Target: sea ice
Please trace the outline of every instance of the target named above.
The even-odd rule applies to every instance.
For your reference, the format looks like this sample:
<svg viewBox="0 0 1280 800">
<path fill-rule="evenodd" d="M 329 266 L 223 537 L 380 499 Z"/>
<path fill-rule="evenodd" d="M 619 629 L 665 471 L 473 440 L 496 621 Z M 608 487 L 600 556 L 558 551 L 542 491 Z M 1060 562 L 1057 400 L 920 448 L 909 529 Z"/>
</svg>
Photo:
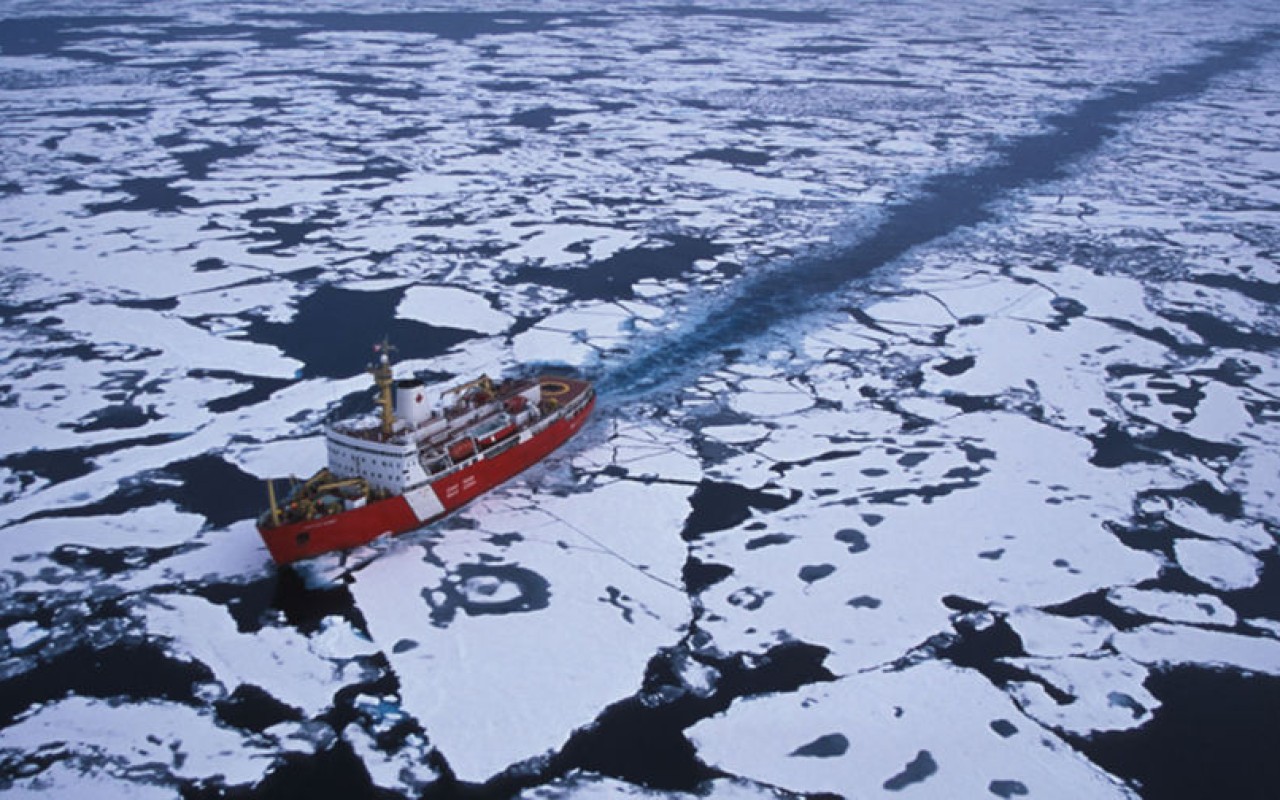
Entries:
<svg viewBox="0 0 1280 800">
<path fill-rule="evenodd" d="M 438 286 L 412 286 L 407 290 L 396 311 L 398 317 L 420 321 L 435 326 L 475 331 L 484 334 L 499 334 L 509 328 L 514 321 L 511 316 L 494 308 L 484 297 L 458 287 Z"/>
<path fill-rule="evenodd" d="M 82 302 L 59 306 L 57 313 L 65 330 L 76 332 L 97 343 L 117 343 L 148 352 L 154 352 L 167 368 L 189 368 L 193 354 L 199 353 L 199 366 L 212 370 L 220 369 L 246 374 L 285 378 L 293 376 L 302 365 L 296 360 L 286 357 L 276 347 L 245 341 L 236 341 L 212 335 L 180 319 L 144 310 L 127 308 L 111 304 Z"/>
<path fill-rule="evenodd" d="M 1223 480 L 1242 497 L 1247 513 L 1252 517 L 1280 527 L 1280 474 L 1280 453 L 1273 447 L 1259 445 L 1246 448 L 1222 475 Z"/>
<path fill-rule="evenodd" d="M 23 591 L 36 591 L 49 582 L 48 588 L 53 588 L 52 582 L 70 581 L 88 588 L 100 585 L 104 577 L 97 575 L 77 577 L 71 570 L 62 575 L 51 557 L 60 547 L 69 546 L 109 551 L 133 547 L 148 548 L 171 548 L 190 542 L 206 522 L 202 516 L 179 511 L 171 503 L 160 503 L 107 517 L 95 516 L 37 519 L 9 526 L 0 537 L 0 563 L 5 571 L 24 575 Z M 58 590 L 67 591 L 71 586 L 63 585 Z"/>
<path fill-rule="evenodd" d="M 938 325 L 948 325 L 956 320 L 998 317 L 1004 317 L 1030 322 L 1049 322 L 1057 315 L 1050 306 L 1054 295 L 1050 289 L 1038 283 L 1029 285 L 992 272 L 985 266 L 972 266 L 962 277 L 956 278 L 954 263 L 933 264 L 934 254 L 924 254 L 925 263 L 929 267 L 912 281 L 912 285 L 919 287 L 947 311 L 951 319 L 945 319 L 933 313 L 926 317 Z"/>
<path fill-rule="evenodd" d="M 42 762 L 75 764 L 84 772 L 98 773 L 111 781 L 133 781 L 176 789 L 180 782 L 213 780 L 228 787 L 253 785 L 263 777 L 275 761 L 274 744 L 264 737 L 247 736 L 220 725 L 211 714 L 175 703 L 108 700 L 71 696 L 34 708 L 0 732 L 0 760 L 8 774 L 31 754 L 39 753 Z"/>
<path fill-rule="evenodd" d="M 488 495 L 459 516 L 470 523 L 422 543 L 398 546 L 358 571 L 350 588 L 376 642 L 401 682 L 402 707 L 418 719 L 459 780 L 478 784 L 516 764 L 541 757 L 563 743 L 575 729 L 590 724 L 602 708 L 637 691 L 649 658 L 661 648 L 673 644 L 691 612 L 679 582 L 686 551 L 677 535 L 692 486 L 659 482 L 615 480 L 559 497 L 543 494 L 536 503 L 509 488 Z"/>
<path fill-rule="evenodd" d="M 15 774 L 12 779 L 1 782 L 6 800 L 47 800 L 51 798 L 112 798 L 116 800 L 172 800 L 175 788 L 160 782 L 152 783 L 127 776 L 115 776 L 104 770 L 87 769 L 71 760 L 56 763 L 33 774 Z"/>
<path fill-rule="evenodd" d="M 1275 546 L 1276 539 L 1263 524 L 1246 519 L 1229 520 L 1216 515 L 1201 507 L 1185 501 L 1175 501 L 1164 515 L 1168 521 L 1200 535 L 1231 544 L 1252 553 L 1261 553 Z"/>
<path fill-rule="evenodd" d="M 1219 625 L 1229 629 L 1237 624 L 1237 614 L 1219 598 L 1208 594 L 1187 594 L 1179 592 L 1139 589 L 1132 587 L 1116 587 L 1108 592 L 1108 599 L 1118 607 L 1161 620 L 1178 623 L 1206 625 Z"/>
<path fill-rule="evenodd" d="M 766 417 L 783 416 L 796 413 L 812 406 L 814 402 L 812 395 L 787 381 L 775 379 L 753 378 L 743 382 L 742 391 L 731 396 L 730 403 L 735 410 L 753 417 Z"/>
<path fill-rule="evenodd" d="M 642 243 L 641 239 L 633 232 L 602 227 L 581 225 L 548 225 L 543 223 L 532 233 L 522 232 L 520 236 L 522 243 L 504 254 L 505 258 L 518 263 L 526 261 L 546 266 L 557 266 L 580 263 L 585 261 L 593 263 L 605 259 L 619 251 Z"/>
<path fill-rule="evenodd" d="M 998 787 L 1023 787 L 1010 793 L 1046 798 L 1133 797 L 1129 790 L 1035 723 L 1027 720 L 1006 695 L 977 673 L 933 660 L 896 670 L 877 669 L 787 693 L 738 700 L 725 712 L 695 724 L 685 732 L 704 761 L 727 772 L 798 792 L 828 792 L 847 797 L 870 797 L 903 789 L 918 797 L 986 797 Z M 945 709 L 946 725 L 938 724 L 940 709 Z"/>
<path fill-rule="evenodd" d="M 24 620 L 11 624 L 4 632 L 9 644 L 10 652 L 17 653 L 30 649 L 46 641 L 50 632 L 36 622 Z"/>
<path fill-rule="evenodd" d="M 362 728 L 354 724 L 349 724 L 343 729 L 342 737 L 352 749 L 369 774 L 374 785 L 382 789 L 407 795 L 419 795 L 439 778 L 439 774 L 429 763 L 429 746 L 419 734 L 411 734 L 406 742 L 392 754 L 379 747 L 375 738 Z"/>
<path fill-rule="evenodd" d="M 831 649 L 827 668 L 842 675 L 893 661 L 951 625 L 943 597 L 957 595 L 1009 607 L 1052 605 L 1106 587 L 1132 584 L 1158 575 L 1161 563 L 1158 557 L 1125 547 L 1103 523 L 1128 516 L 1129 490 L 1106 471 L 1087 466 L 1087 441 L 1016 414 L 972 413 L 932 427 L 914 449 L 911 437 L 897 436 L 893 445 L 851 443 L 844 458 L 832 456 L 788 467 L 779 482 L 784 490 L 799 489 L 804 495 L 792 506 L 699 538 L 692 551 L 702 562 L 731 566 L 733 573 L 699 595 L 706 614 L 700 624 L 720 651 L 752 653 L 793 638 Z M 1097 629 L 1070 632 L 1066 640 L 1087 648 L 1099 645 L 1106 634 Z M 774 532 L 793 535 L 785 545 L 759 548 L 750 544 L 755 537 Z M 806 566 L 831 565 L 834 575 L 815 581 L 804 580 Z M 970 459 L 983 451 L 990 454 L 977 462 Z M 1046 642 L 1063 639 L 1055 632 Z"/>
<path fill-rule="evenodd" d="M 1056 690 L 1052 696 L 1042 684 L 1032 681 L 1013 681 L 1005 688 L 1026 714 L 1048 728 L 1084 737 L 1099 732 L 1135 729 L 1149 722 L 1161 703 L 1143 685 L 1149 674 L 1147 668 L 1123 656 L 1095 655 L 1058 658 L 1016 658 L 1006 660 L 1011 664 L 1030 673 Z"/>
<path fill-rule="evenodd" d="M 1053 421 L 1085 432 L 1100 430 L 1107 419 L 1097 412 L 1111 407 L 1110 386 L 1101 364 L 1120 362 L 1159 363 L 1165 353 L 1158 346 L 1138 340 L 1126 340 L 1118 349 L 1113 328 L 1091 319 L 1074 319 L 1069 326 L 1054 328 L 1013 318 L 993 318 L 980 325 L 960 328 L 949 335 L 947 354 L 973 358 L 972 366 L 956 374 L 948 374 L 944 363 L 925 371 L 924 387 L 945 397 L 950 393 L 973 397 L 1008 396 L 1022 392 L 1041 405 Z"/>
<path fill-rule="evenodd" d="M 291 627 L 268 625 L 253 633 L 240 633 L 227 609 L 196 596 L 173 594 L 158 596 L 139 606 L 138 613 L 152 635 L 168 641 L 168 649 L 174 656 L 202 664 L 209 668 L 229 693 L 243 684 L 260 687 L 281 702 L 299 709 L 312 718 L 333 704 L 334 694 L 351 680 L 343 668 L 346 661 L 375 652 L 371 644 L 362 642 L 346 622 L 327 621 L 315 638 L 311 639 Z"/>
<path fill-rule="evenodd" d="M 706 437 L 729 444 L 748 444 L 762 441 L 769 436 L 770 429 L 762 425 L 749 424 L 745 425 L 732 425 L 710 426 L 702 428 L 701 433 Z"/>
<path fill-rule="evenodd" d="M 1280 640 L 1164 623 L 1154 623 L 1117 633 L 1112 642 L 1118 652 L 1140 663 L 1155 667 L 1188 666 L 1216 667 L 1280 676 Z"/>
<path fill-rule="evenodd" d="M 587 436 L 603 437 L 607 445 L 586 447 L 573 455 L 572 466 L 583 471 L 608 474 L 611 470 L 624 469 L 629 480 L 697 483 L 703 476 L 702 466 L 688 455 L 689 444 L 682 432 L 657 427 L 644 422 L 619 417 L 608 421 L 601 420 L 579 434 L 584 443 L 597 441 Z M 597 475 L 597 482 L 608 482 Z"/>
<path fill-rule="evenodd" d="M 880 300 L 862 310 L 880 326 L 899 332 L 912 333 L 919 329 L 925 329 L 919 333 L 926 336 L 929 328 L 940 328 L 952 325 L 955 321 L 947 307 L 932 296 L 920 294 L 906 294 L 890 299 Z"/>
<path fill-rule="evenodd" d="M 585 772 L 576 771 L 565 777 L 542 786 L 527 790 L 516 796 L 522 800 L 609 800 L 620 797 L 660 800 L 780 800 L 790 795 L 786 793 L 739 779 L 725 778 L 708 781 L 692 793 L 647 788 L 616 779 Z"/>
<path fill-rule="evenodd" d="M 310 477 L 311 471 L 320 467 L 326 461 L 326 449 L 324 436 L 315 435 L 299 438 L 231 446 L 223 453 L 227 460 L 249 474 L 265 479 L 292 476 Z M 276 491 L 284 491 L 282 486 Z"/>
<path fill-rule="evenodd" d="M 1065 617 L 1047 613 L 1034 608 L 1020 607 L 1009 612 L 1006 617 L 1008 623 L 1021 640 L 1023 651 L 1029 655 L 1050 658 L 1074 655 L 1084 656 L 1099 653 L 1106 645 L 1116 628 L 1099 617 Z"/>
<path fill-rule="evenodd" d="M 512 345 L 512 351 L 517 360 L 526 363 L 558 363 L 581 367 L 598 357 L 600 351 L 624 345 L 628 337 L 628 330 L 634 323 L 636 317 L 624 307 L 615 303 L 594 302 L 579 305 L 552 315 L 540 321 L 534 327 L 515 336 Z"/>
<path fill-rule="evenodd" d="M 1195 539 L 1178 539 L 1173 546 L 1179 565 L 1192 577 L 1218 590 L 1227 591 L 1248 588 L 1258 581 L 1262 565 L 1255 557 L 1231 544 L 1218 541 Z"/>
</svg>

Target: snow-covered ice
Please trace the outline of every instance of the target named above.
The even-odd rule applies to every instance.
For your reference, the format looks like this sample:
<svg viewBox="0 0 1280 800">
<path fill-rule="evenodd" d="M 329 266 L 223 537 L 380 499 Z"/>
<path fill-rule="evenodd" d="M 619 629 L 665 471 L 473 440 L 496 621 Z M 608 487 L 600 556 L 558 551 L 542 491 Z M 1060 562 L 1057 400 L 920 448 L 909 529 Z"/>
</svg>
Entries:
<svg viewBox="0 0 1280 800">
<path fill-rule="evenodd" d="M 697 723 L 688 733 L 706 759 L 719 768 L 796 791 L 866 797 L 906 790 L 919 797 L 1043 796 L 1048 797 L 1131 797 L 1131 792 L 1075 752 L 1065 743 L 1025 719 L 1009 697 L 973 673 L 933 661 L 899 670 L 876 670 L 795 692 L 740 701 L 722 715 Z M 939 724 L 939 710 L 946 708 L 945 724 Z"/>
<path fill-rule="evenodd" d="M 375 652 L 368 642 L 363 642 L 345 621 L 326 619 L 322 632 L 310 638 L 289 627 L 268 626 L 254 633 L 240 633 L 226 609 L 195 596 L 159 596 L 139 609 L 148 632 L 159 640 L 169 642 L 174 656 L 207 666 L 229 694 L 240 686 L 249 685 L 262 689 L 281 702 L 299 709 L 310 718 L 331 706 L 335 691 L 350 682 L 351 676 L 343 674 L 355 658 Z"/>
<path fill-rule="evenodd" d="M 679 580 L 685 553 L 680 540 L 663 535 L 681 525 L 687 485 L 615 479 L 591 490 L 558 498 L 537 498 L 504 491 L 482 500 L 461 516 L 475 525 L 447 531 L 427 549 L 411 544 L 359 570 L 351 589 L 372 634 L 400 681 L 404 707 L 426 726 L 457 778 L 481 784 L 510 767 L 551 754 L 577 729 L 591 723 L 600 710 L 637 692 L 649 658 L 660 648 L 675 644 L 690 612 Z M 630 431 L 626 440 L 599 446 L 613 464 L 635 464 L 626 454 L 637 450 L 638 431 Z"/>
<path fill-rule="evenodd" d="M 1175 544 L 1175 552 L 1179 564 L 1189 575 L 1219 590 L 1230 590 L 1248 588 L 1257 582 L 1261 568 L 1261 562 L 1251 555 L 1227 543 L 1194 539 L 1180 539 Z"/>
<path fill-rule="evenodd" d="M 411 286 L 397 309 L 397 315 L 404 318 L 420 320 L 437 326 L 465 329 L 487 334 L 501 333 L 511 325 L 513 320 L 510 316 L 493 308 L 484 298 L 466 290 L 454 287 Z"/>
<path fill-rule="evenodd" d="M 272 743 L 264 737 L 246 735 L 218 724 L 211 716 L 181 704 L 116 702 L 79 697 L 70 697 L 33 710 L 0 732 L 0 757 L 5 760 L 8 774 L 17 774 L 15 768 L 26 754 L 40 750 L 51 762 L 65 761 L 82 764 L 86 770 L 104 767 L 104 777 L 140 782 L 145 778 L 176 788 L 178 780 L 214 778 L 219 784 L 230 787 L 252 784 L 264 777 L 276 757 Z M 99 789 L 91 782 L 77 785 L 77 789 Z"/>
</svg>

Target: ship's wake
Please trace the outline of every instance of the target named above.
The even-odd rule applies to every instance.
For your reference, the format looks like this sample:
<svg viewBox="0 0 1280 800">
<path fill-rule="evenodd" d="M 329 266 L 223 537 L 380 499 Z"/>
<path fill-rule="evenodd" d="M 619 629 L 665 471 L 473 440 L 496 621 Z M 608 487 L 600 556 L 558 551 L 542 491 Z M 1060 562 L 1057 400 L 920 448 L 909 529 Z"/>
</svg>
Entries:
<svg viewBox="0 0 1280 800">
<path fill-rule="evenodd" d="M 867 233 L 854 232 L 847 244 L 838 242 L 770 264 L 761 264 L 718 297 L 712 297 L 692 313 L 692 321 L 674 332 L 635 347 L 628 357 L 605 365 L 599 381 L 601 394 L 611 406 L 668 393 L 713 364 L 715 353 L 742 346 L 816 312 L 829 311 L 846 301 L 845 294 L 861 280 L 873 276 L 912 250 L 997 218 L 1002 204 L 1015 199 L 1019 191 L 1068 176 L 1076 164 L 1105 145 L 1122 125 L 1159 104 L 1202 93 L 1214 79 L 1248 67 L 1274 49 L 1280 35 L 1270 30 L 1254 36 L 1218 45 L 1203 59 L 1164 72 L 1149 80 L 1115 85 L 1069 110 L 1046 118 L 1038 132 L 1011 139 L 994 149 L 981 165 L 938 174 L 926 179 L 911 199 L 889 206 Z"/>
</svg>

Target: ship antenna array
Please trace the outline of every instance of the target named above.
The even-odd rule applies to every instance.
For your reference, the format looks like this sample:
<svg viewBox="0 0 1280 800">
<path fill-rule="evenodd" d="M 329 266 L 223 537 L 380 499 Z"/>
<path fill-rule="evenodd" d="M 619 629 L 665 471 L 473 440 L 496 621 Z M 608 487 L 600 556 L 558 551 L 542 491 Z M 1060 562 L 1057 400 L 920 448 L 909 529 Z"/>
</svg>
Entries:
<svg viewBox="0 0 1280 800">
<path fill-rule="evenodd" d="M 392 388 L 394 381 L 390 360 L 390 353 L 396 349 L 384 336 L 383 341 L 374 346 L 374 352 L 380 354 L 377 362 L 369 368 L 369 372 L 373 376 L 378 392 L 377 402 L 380 408 L 381 432 L 384 437 L 388 437 L 392 435 L 394 423 L 394 411 L 392 397 Z"/>
</svg>

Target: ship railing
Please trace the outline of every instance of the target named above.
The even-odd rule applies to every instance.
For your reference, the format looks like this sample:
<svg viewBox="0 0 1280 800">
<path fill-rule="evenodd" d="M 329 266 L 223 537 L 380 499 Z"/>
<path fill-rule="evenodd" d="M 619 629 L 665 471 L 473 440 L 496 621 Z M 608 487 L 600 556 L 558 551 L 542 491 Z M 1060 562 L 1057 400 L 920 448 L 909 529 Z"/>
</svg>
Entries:
<svg viewBox="0 0 1280 800">
<path fill-rule="evenodd" d="M 448 456 L 447 447 L 448 441 L 443 442 L 438 450 L 428 453 L 424 452 L 424 470 L 427 474 L 430 482 L 434 482 L 462 469 L 474 462 L 498 455 L 519 443 L 515 438 L 508 438 L 496 442 L 488 448 L 478 448 L 470 455 L 461 461 L 453 462 Z M 561 413 L 544 416 L 522 430 L 536 436 L 561 417 L 576 414 L 590 399 L 595 391 L 588 386 L 586 390 L 577 395 L 562 409 Z M 426 464 L 436 464 L 445 459 L 449 466 L 438 471 L 432 471 Z M 423 482 L 407 488 L 411 490 L 427 482 Z"/>
<path fill-rule="evenodd" d="M 457 422 L 471 416 L 478 422 L 490 414 L 501 410 L 501 404 L 496 402 L 476 408 L 464 402 L 460 402 L 441 409 L 435 409 L 423 420 L 387 435 L 382 432 L 380 423 L 376 421 L 363 425 L 346 421 L 331 422 L 329 427 L 340 434 L 367 441 L 392 444 L 403 443 L 418 432 L 443 419 L 451 423 L 450 428 L 455 427 Z M 498 384 L 494 396 L 497 401 L 515 395 L 535 384 L 533 380 L 509 380 Z M 426 445 L 433 446 L 437 437 L 433 437 Z"/>
</svg>

